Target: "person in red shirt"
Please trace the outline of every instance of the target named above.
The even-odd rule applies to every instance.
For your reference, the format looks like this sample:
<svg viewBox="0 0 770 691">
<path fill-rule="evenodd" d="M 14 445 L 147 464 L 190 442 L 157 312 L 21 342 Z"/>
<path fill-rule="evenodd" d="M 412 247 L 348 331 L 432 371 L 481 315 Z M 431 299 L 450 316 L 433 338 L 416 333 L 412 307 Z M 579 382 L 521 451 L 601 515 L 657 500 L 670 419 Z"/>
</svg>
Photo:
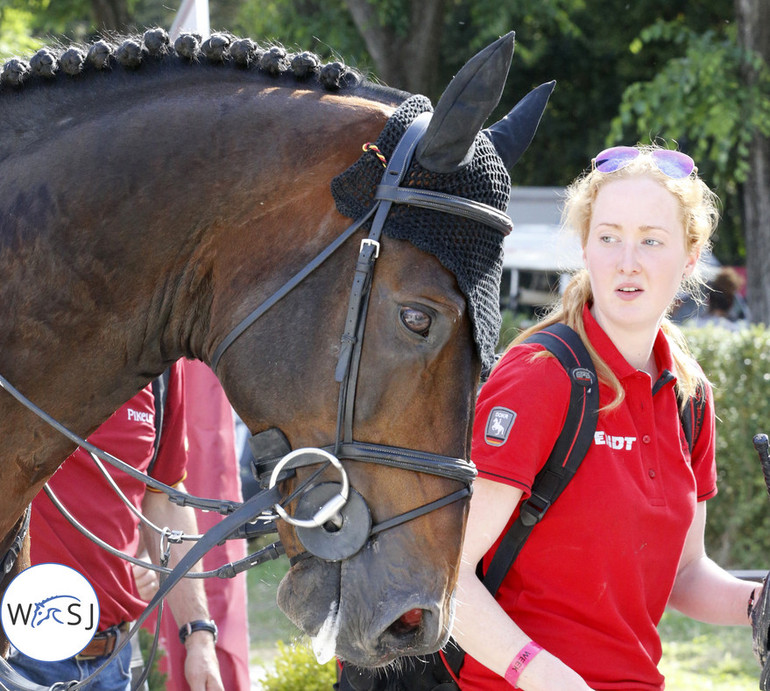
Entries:
<svg viewBox="0 0 770 691">
<path fill-rule="evenodd" d="M 236 448 L 233 411 L 215 374 L 204 362 L 186 359 L 183 363 L 185 378 L 185 404 L 190 452 L 189 473 L 185 485 L 192 494 L 211 498 L 242 501 L 240 477 Z M 227 691 L 248 691 L 251 687 L 249 667 L 249 646 L 246 571 L 232 578 L 205 579 L 205 586 L 209 609 L 218 627 L 216 651 L 223 683 Z M 165 691 L 188 691 L 189 686 L 184 677 L 186 655 L 173 622 L 164 617 L 162 633 L 162 645 L 166 654 L 161 661 L 161 668 L 168 674 Z M 246 540 L 229 540 L 204 554 L 203 569 L 209 570 L 246 557 Z M 202 533 L 224 518 L 218 513 L 195 510 L 198 526 Z"/>
<path fill-rule="evenodd" d="M 716 494 L 714 415 L 711 388 L 676 328 L 665 316 L 683 283 L 693 283 L 698 256 L 707 246 L 717 218 L 716 199 L 699 177 L 689 156 L 652 147 L 614 147 L 595 157 L 591 171 L 570 186 L 565 211 L 565 223 L 580 235 L 585 268 L 573 277 L 560 303 L 548 317 L 521 336 L 504 355 L 481 390 L 474 423 L 472 457 L 478 468 L 465 538 L 453 634 L 467 654 L 460 676 L 462 690 L 526 689 L 569 691 L 612 689 L 627 691 L 663 690 L 665 681 L 658 669 L 662 648 L 656 627 L 667 605 L 708 623 L 748 626 L 747 607 L 759 585 L 734 578 L 709 559 L 704 549 L 705 501 Z M 520 343 L 533 332 L 560 321 L 577 331 L 590 353 L 599 377 L 600 408 L 594 441 L 574 478 L 531 534 L 494 599 L 476 575 L 475 565 L 483 558 L 485 568 L 549 454 L 565 420 L 571 387 L 566 371 L 538 345 Z M 678 402 L 696 393 L 700 382 L 706 397 L 705 421 L 691 454 L 680 423 Z M 508 428 L 487 434 L 503 409 Z"/>
<path fill-rule="evenodd" d="M 48 686 L 56 682 L 84 679 L 99 667 L 114 648 L 119 637 L 145 608 L 145 602 L 140 598 L 130 563 L 102 549 L 74 528 L 42 491 L 33 501 L 30 526 L 32 564 L 52 562 L 69 566 L 85 576 L 94 588 L 99 602 L 100 616 L 98 631 L 92 642 L 78 655 L 63 661 L 45 662 L 28 657 L 13 649 L 9 661 L 16 671 L 35 682 Z M 162 482 L 182 490 L 188 458 L 184 398 L 184 379 L 180 362 L 171 367 L 163 425 L 156 457 L 150 468 L 155 452 L 155 403 L 151 386 L 147 386 L 121 408 L 89 437 L 90 442 Z M 108 483 L 87 451 L 79 447 L 64 463 L 48 482 L 55 495 L 78 521 L 108 544 L 125 553 L 135 554 L 139 540 L 138 519 L 124 504 Z M 131 503 L 156 525 L 194 534 L 198 532 L 193 509 L 170 503 L 164 494 L 146 489 L 145 484 L 108 465 L 107 470 Z M 191 688 L 197 691 L 223 691 L 211 630 L 196 628 L 185 639 L 186 655 L 185 673 Z M 169 593 L 168 602 L 178 626 L 193 622 L 210 620 L 203 583 L 198 579 L 183 579 Z M 130 660 L 132 647 L 125 646 L 118 657 L 87 687 L 93 691 L 116 691 L 131 688 Z M 177 563 L 193 543 L 188 541 L 172 547 L 169 567 Z M 157 544 L 152 544 L 151 552 L 158 552 Z"/>
</svg>

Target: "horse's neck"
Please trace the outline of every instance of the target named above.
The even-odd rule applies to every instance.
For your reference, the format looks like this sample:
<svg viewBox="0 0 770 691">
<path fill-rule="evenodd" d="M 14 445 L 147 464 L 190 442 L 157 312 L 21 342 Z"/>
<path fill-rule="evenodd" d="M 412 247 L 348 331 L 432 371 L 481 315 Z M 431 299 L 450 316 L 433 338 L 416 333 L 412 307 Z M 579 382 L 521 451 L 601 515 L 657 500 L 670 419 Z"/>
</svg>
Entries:
<svg viewBox="0 0 770 691">
<path fill-rule="evenodd" d="M 0 255 L 4 333 L 0 335 L 0 371 L 30 397 L 85 436 L 154 376 L 181 355 L 207 360 L 220 339 L 282 279 L 280 272 L 293 271 L 322 246 L 344 222 L 334 211 L 328 181 L 359 157 L 361 142 L 377 137 L 389 109 L 309 90 L 286 95 L 257 81 L 234 88 L 230 75 L 207 85 L 205 90 L 181 83 L 155 99 L 146 88 L 131 102 L 105 98 L 97 114 L 72 122 L 60 119 L 40 144 L 0 161 L 0 196 L 3 220 Z M 6 397 L 0 409 L 19 434 L 29 436 L 28 452 L 40 454 L 40 465 L 33 470 L 23 461 L 33 483 L 53 470 L 48 459 L 66 453 L 68 446 Z"/>
</svg>

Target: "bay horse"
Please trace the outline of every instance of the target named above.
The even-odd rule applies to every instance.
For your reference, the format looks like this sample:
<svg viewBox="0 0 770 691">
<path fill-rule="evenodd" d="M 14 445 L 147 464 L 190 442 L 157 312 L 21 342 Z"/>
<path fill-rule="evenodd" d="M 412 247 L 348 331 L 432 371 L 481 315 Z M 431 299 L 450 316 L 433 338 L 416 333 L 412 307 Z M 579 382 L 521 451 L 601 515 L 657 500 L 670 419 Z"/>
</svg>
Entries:
<svg viewBox="0 0 770 691">
<path fill-rule="evenodd" d="M 316 449 L 278 480 L 285 495 L 318 468 L 320 449 L 331 448 L 374 528 L 354 547 L 319 557 L 291 520 L 278 522 L 279 535 L 293 564 L 279 589 L 278 604 L 297 626 L 312 636 L 333 622 L 335 654 L 360 666 L 383 666 L 398 656 L 433 652 L 446 642 L 473 467 L 468 460 L 470 428 L 480 371 L 490 366 L 499 325 L 498 296 L 510 168 L 530 143 L 553 84 L 534 89 L 508 116 L 485 131 L 480 130 L 499 100 L 513 53 L 513 33 L 488 46 L 458 73 L 433 110 L 427 99 L 373 84 L 340 63 L 322 65 L 317 57 L 218 33 L 204 43 L 187 34 L 171 45 L 165 32 L 153 29 L 138 37 L 98 41 L 89 48 L 43 49 L 28 61 L 9 60 L 0 77 L 0 113 L 5 127 L 0 142 L 0 375 L 77 435 L 86 436 L 179 357 L 199 359 L 213 366 L 234 409 L 254 433 L 276 431 L 287 450 Z M 74 446 L 6 393 L 1 393 L 0 414 L 3 448 L 0 466 L 0 556 L 8 551 L 31 501 Z M 343 531 L 339 503 L 321 521 L 329 536 Z M 333 463 L 311 482 L 335 481 L 340 471 Z M 24 552 L 5 575 L 2 587 L 26 564 Z M 289 518 L 301 509 L 301 499 L 293 496 L 283 511 Z M 406 151 L 399 144 L 416 121 L 421 123 Z M 377 225 L 382 238 L 366 236 Z M 388 166 L 401 159 L 401 172 Z"/>
</svg>

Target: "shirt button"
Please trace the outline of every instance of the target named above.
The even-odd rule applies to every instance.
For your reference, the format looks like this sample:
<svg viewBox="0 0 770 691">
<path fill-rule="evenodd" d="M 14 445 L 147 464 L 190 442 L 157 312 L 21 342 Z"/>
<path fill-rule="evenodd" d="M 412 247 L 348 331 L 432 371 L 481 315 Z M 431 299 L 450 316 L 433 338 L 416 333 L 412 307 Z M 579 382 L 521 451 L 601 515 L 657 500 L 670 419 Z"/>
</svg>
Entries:
<svg viewBox="0 0 770 691">
<path fill-rule="evenodd" d="M 654 478 L 656 474 L 654 469 L 649 469 L 648 473 L 649 473 L 650 478 Z"/>
<path fill-rule="evenodd" d="M 651 437 L 648 435 L 644 435 L 642 438 L 642 442 L 645 444 L 649 444 L 651 441 Z"/>
</svg>

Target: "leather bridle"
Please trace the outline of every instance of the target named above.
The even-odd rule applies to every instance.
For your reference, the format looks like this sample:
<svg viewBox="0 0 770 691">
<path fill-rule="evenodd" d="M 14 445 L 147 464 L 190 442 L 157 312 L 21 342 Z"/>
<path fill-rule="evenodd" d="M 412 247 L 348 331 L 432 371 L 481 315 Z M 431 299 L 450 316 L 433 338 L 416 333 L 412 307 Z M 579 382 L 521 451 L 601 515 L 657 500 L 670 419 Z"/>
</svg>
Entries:
<svg viewBox="0 0 770 691">
<path fill-rule="evenodd" d="M 335 377 L 340 386 L 335 443 L 319 449 L 301 449 L 293 451 L 280 430 L 268 429 L 270 449 L 265 453 L 263 432 L 250 439 L 256 462 L 256 471 L 263 487 L 268 476 L 270 488 L 300 467 L 322 463 L 327 467 L 339 458 L 380 464 L 439 476 L 462 482 L 464 487 L 440 499 L 415 508 L 372 527 L 365 535 L 353 524 L 358 521 L 371 522 L 369 510 L 362 498 L 348 487 L 344 468 L 338 463 L 334 464 L 342 476 L 339 491 L 330 493 L 328 482 L 306 490 L 293 517 L 281 511 L 281 518 L 295 525 L 301 542 L 312 553 L 327 560 L 336 561 L 348 558 L 357 552 L 373 534 L 406 522 L 468 496 L 477 473 L 474 464 L 468 460 L 434 453 L 355 440 L 353 433 L 355 398 L 374 265 L 380 251 L 380 240 L 385 222 L 393 204 L 406 204 L 460 216 L 489 225 L 504 235 L 511 231 L 512 222 L 506 214 L 488 205 L 453 195 L 421 189 L 400 187 L 417 146 L 431 119 L 431 113 L 422 113 L 411 123 L 397 145 L 374 195 L 375 203 L 366 215 L 355 222 L 276 292 L 240 322 L 220 343 L 213 354 L 211 365 L 216 370 L 226 349 L 269 309 L 319 266 L 371 218 L 370 233 L 361 243 L 350 294 Z M 318 545 L 335 540 L 333 546 L 318 553 Z M 336 515 L 332 525 L 328 521 Z"/>
</svg>

